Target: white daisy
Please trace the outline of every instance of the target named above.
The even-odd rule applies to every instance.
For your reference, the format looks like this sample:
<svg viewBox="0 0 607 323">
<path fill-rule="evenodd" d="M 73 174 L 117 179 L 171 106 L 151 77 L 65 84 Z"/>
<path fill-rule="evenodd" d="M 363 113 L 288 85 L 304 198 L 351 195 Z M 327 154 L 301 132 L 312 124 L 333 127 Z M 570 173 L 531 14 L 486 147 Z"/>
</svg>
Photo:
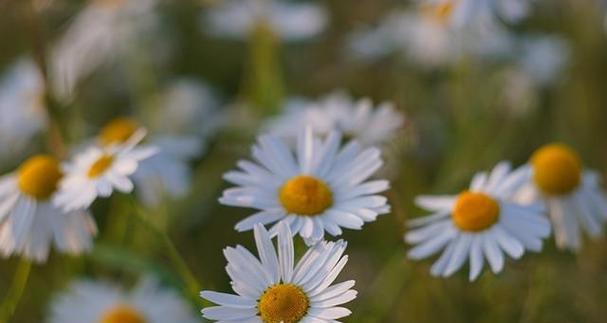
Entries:
<svg viewBox="0 0 607 323">
<path fill-rule="evenodd" d="M 57 194 L 57 185 L 63 175 L 58 161 L 54 157 L 39 155 L 26 160 L 16 172 L 0 177 L 0 251 L 4 256 L 20 255 L 37 262 L 45 262 L 47 258 L 52 245 L 60 252 L 76 255 L 88 250 L 92 247 L 93 238 L 97 231 L 95 222 L 86 210 L 64 211 L 51 203 L 52 198 Z"/>
<path fill-rule="evenodd" d="M 339 305 L 349 302 L 356 298 L 357 292 L 351 289 L 355 284 L 353 280 L 331 285 L 346 264 L 349 256 L 342 256 L 346 248 L 346 243 L 342 240 L 335 242 L 320 242 L 309 249 L 295 266 L 293 243 L 291 233 L 287 225 L 283 223 L 278 228 L 278 254 L 276 251 L 269 234 L 261 224 L 255 226 L 255 238 L 259 256 L 259 260 L 247 250 L 241 246 L 225 248 L 224 253 L 228 263 L 226 269 L 232 281 L 232 288 L 238 295 L 207 291 L 202 291 L 201 296 L 219 305 L 202 309 L 204 318 L 221 322 L 282 322 L 286 323 L 305 322 L 338 322 L 334 320 L 350 315 L 351 311 Z"/>
<path fill-rule="evenodd" d="M 452 6 L 446 5 L 434 4 L 422 6 L 413 10 L 391 12 L 376 28 L 365 28 L 352 34 L 349 44 L 349 53 L 355 58 L 372 61 L 393 53 L 402 54 L 421 67 L 428 68 L 435 68 L 448 66 L 457 62 L 463 57 L 486 58 L 498 58 L 508 53 L 512 46 L 511 36 L 497 24 L 490 22 L 480 22 L 468 25 L 464 28 L 456 28 L 449 23 L 452 12 Z"/>
<path fill-rule="evenodd" d="M 509 163 L 499 163 L 490 174 L 484 172 L 478 173 L 474 178 L 469 189 L 456 196 L 418 197 L 416 202 L 419 206 L 432 212 L 432 216 L 411 221 L 412 230 L 406 234 L 405 239 L 408 243 L 416 245 L 409 253 L 409 257 L 416 260 L 428 257 L 444 249 L 440 257 L 431 268 L 431 273 L 436 276 L 447 277 L 459 270 L 468 259 L 470 263 L 469 279 L 474 281 L 481 273 L 485 258 L 494 273 L 499 273 L 504 267 L 504 253 L 515 259 L 520 258 L 526 250 L 538 252 L 542 249 L 542 240 L 550 235 L 550 224 L 543 214 L 543 208 L 539 204 L 524 206 L 512 202 L 513 193 L 525 183 L 526 177 L 522 172 L 511 173 Z"/>
<path fill-rule="evenodd" d="M 90 2 L 76 17 L 66 32 L 53 49 L 49 65 L 51 81 L 55 92 L 61 99 L 70 99 L 78 82 L 89 75 L 103 65 L 112 62 L 119 62 L 118 58 L 128 57 L 134 46 L 153 39 L 145 37 L 152 34 L 156 39 L 160 33 L 158 27 L 159 21 L 155 11 L 157 0 L 98 0 Z M 156 54 L 162 51 L 162 47 L 149 52 Z"/>
<path fill-rule="evenodd" d="M 157 150 L 154 146 L 137 146 L 145 135 L 145 130 L 139 129 L 135 134 L 131 136 L 123 143 L 109 145 L 102 148 L 93 146 L 78 154 L 65 166 L 67 173 L 60 183 L 60 190 L 55 199 L 55 203 L 61 206 L 66 210 L 73 210 L 89 207 L 97 197 L 109 197 L 115 189 L 122 192 L 128 193 L 132 191 L 134 186 L 130 178 L 136 171 L 140 162 L 155 154 Z M 100 141 L 108 144 L 119 137 L 127 134 L 117 130 L 113 133 L 109 130 L 100 136 Z"/>
<path fill-rule="evenodd" d="M 574 150 L 564 144 L 549 144 L 537 150 L 533 155 L 529 163 L 521 168 L 521 172 L 527 173 L 528 183 L 517 193 L 517 200 L 522 203 L 529 203 L 542 202 L 546 204 L 554 229 L 557 247 L 578 250 L 581 246 L 581 232 L 583 231 L 593 238 L 599 237 L 603 231 L 603 226 L 607 218 L 607 199 L 601 187 L 600 175 L 593 171 L 584 171 L 578 155 Z"/>
<path fill-rule="evenodd" d="M 384 102 L 375 107 L 370 99 L 366 98 L 355 100 L 345 93 L 339 91 L 326 96 L 316 103 L 299 100 L 293 101 L 287 106 L 283 114 L 268 122 L 267 127 L 269 132 L 285 138 L 295 138 L 306 127 L 311 127 L 317 133 L 325 135 L 334 130 L 340 131 L 344 136 L 356 140 L 365 145 L 381 144 L 393 138 L 399 129 L 403 127 L 405 119 L 403 115 L 397 111 L 392 103 Z"/>
<path fill-rule="evenodd" d="M 165 323 L 169 322 L 190 323 L 199 322 L 192 313 L 188 305 L 176 292 L 162 287 L 155 281 L 148 278 L 140 282 L 130 293 L 108 284 L 90 281 L 81 281 L 72 284 L 68 291 L 58 296 L 52 304 L 49 323 Z"/>
<path fill-rule="evenodd" d="M 289 224 L 293 233 L 299 233 L 309 245 L 322 239 L 325 231 L 334 236 L 342 234 L 342 228 L 361 229 L 364 223 L 374 221 L 378 215 L 388 213 L 390 209 L 386 198 L 377 194 L 390 188 L 387 180 L 366 181 L 383 165 L 380 150 L 374 147 L 363 149 L 355 140 L 340 148 L 341 136 L 338 132 L 332 132 L 323 140 L 315 136 L 309 127 L 298 136 L 296 151 L 293 152 L 285 142 L 271 135 L 263 135 L 259 137 L 258 144 L 253 147 L 253 155 L 257 162 L 241 161 L 237 164 L 241 170 L 228 172 L 223 176 L 226 180 L 239 186 L 225 190 L 219 201 L 226 205 L 258 209 L 260 211 L 238 223 L 235 228 L 239 231 L 251 230 L 257 223 L 266 224 L 283 220 Z M 277 231 L 274 225 L 272 232 Z"/>
<path fill-rule="evenodd" d="M 449 21 L 457 26 L 463 26 L 481 20 L 491 20 L 502 19 L 511 23 L 517 22 L 527 17 L 530 13 L 533 0 L 423 0 L 426 4 L 448 7 L 451 12 Z"/>
<path fill-rule="evenodd" d="M 203 14 L 203 30 L 208 31 L 215 35 L 242 40 L 248 38 L 258 25 L 266 25 L 284 41 L 299 41 L 318 35 L 325 29 L 328 19 L 328 14 L 324 8 L 314 3 L 304 3 L 279 0 L 225 0 L 218 3 L 216 7 Z"/>
<path fill-rule="evenodd" d="M 0 81 L 0 153 L 3 158 L 13 158 L 24 153 L 33 136 L 40 132 L 46 124 L 46 108 L 44 103 L 45 88 L 43 78 L 32 60 L 28 58 L 22 58 L 12 65 Z"/>
</svg>

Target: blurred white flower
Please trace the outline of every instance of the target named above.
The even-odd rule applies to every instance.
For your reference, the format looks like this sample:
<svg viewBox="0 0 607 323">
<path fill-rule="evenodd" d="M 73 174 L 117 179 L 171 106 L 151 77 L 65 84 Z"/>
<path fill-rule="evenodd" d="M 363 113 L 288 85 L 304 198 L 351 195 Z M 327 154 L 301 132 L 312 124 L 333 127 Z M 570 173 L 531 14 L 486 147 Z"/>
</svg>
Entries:
<svg viewBox="0 0 607 323">
<path fill-rule="evenodd" d="M 145 135 L 145 130 L 141 129 L 130 135 L 120 127 L 111 128 L 112 132 L 108 131 L 101 136 L 100 140 L 106 144 L 103 148 L 92 146 L 76 155 L 71 162 L 65 166 L 67 172 L 65 176 L 60 182 L 60 190 L 55 198 L 55 203 L 68 211 L 73 210 L 87 208 L 99 197 L 108 197 L 116 190 L 129 194 L 133 189 L 134 185 L 130 178 L 137 170 L 141 162 L 157 152 L 157 148 L 145 145 L 138 145 Z M 117 139 L 126 136 L 127 140 L 121 141 Z"/>
<path fill-rule="evenodd" d="M 570 147 L 562 144 L 549 144 L 537 150 L 527 165 L 521 167 L 520 172 L 527 172 L 527 185 L 521 188 L 517 195 L 517 200 L 521 203 L 545 203 L 554 228 L 557 246 L 564 249 L 579 250 L 582 244 L 582 230 L 592 238 L 599 238 L 602 234 L 604 225 L 607 220 L 607 197 L 601 186 L 600 174 L 590 170 L 584 170 L 580 159 L 576 152 Z"/>
<path fill-rule="evenodd" d="M 228 262 L 227 271 L 232 281 L 231 285 L 237 295 L 208 291 L 202 291 L 201 296 L 219 305 L 202 309 L 204 318 L 220 322 L 302 322 L 329 323 L 350 315 L 352 311 L 340 306 L 355 299 L 358 293 L 351 288 L 356 284 L 352 280 L 336 284 L 332 284 L 348 262 L 348 256 L 344 254 L 347 243 L 342 240 L 335 242 L 320 242 L 308 249 L 299 262 L 295 262 L 295 253 L 291 231 L 284 222 L 278 225 L 278 238 L 277 249 L 273 244 L 270 235 L 262 225 L 258 224 L 254 229 L 255 239 L 259 255 L 259 260 L 242 246 L 228 247 L 223 251 Z"/>
<path fill-rule="evenodd" d="M 426 67 L 434 68 L 452 64 L 467 56 L 492 58 L 504 56 L 511 50 L 512 38 L 506 31 L 497 24 L 488 21 L 471 24 L 463 28 L 456 28 L 448 22 L 451 12 L 440 6 L 425 5 L 417 9 L 399 12 L 391 12 L 376 28 L 367 28 L 353 33 L 350 37 L 348 53 L 355 58 L 366 60 L 374 60 L 393 53 L 403 53 L 416 64 Z"/>
<path fill-rule="evenodd" d="M 196 316 L 192 314 L 188 305 L 177 292 L 161 287 L 155 280 L 148 278 L 140 282 L 132 291 L 128 292 L 106 283 L 91 281 L 81 281 L 73 283 L 67 292 L 58 295 L 52 304 L 49 323 L 165 323 L 169 322 L 190 323 L 198 322 Z"/>
<path fill-rule="evenodd" d="M 158 18 L 154 11 L 157 0 L 96 0 L 90 2 L 77 16 L 71 24 L 66 32 L 53 49 L 49 65 L 51 81 L 56 95 L 62 99 L 69 99 L 73 94 L 75 88 L 79 82 L 101 66 L 108 63 L 119 62 L 127 56 L 138 45 L 150 37 L 159 38 Z"/>
<path fill-rule="evenodd" d="M 260 24 L 266 25 L 284 41 L 298 41 L 313 37 L 319 34 L 327 27 L 328 15 L 324 8 L 314 3 L 293 2 L 281 0 L 222 0 L 216 6 L 203 14 L 202 19 L 202 27 L 204 31 L 223 37 L 243 40 L 248 38 L 256 27 Z"/>
<path fill-rule="evenodd" d="M 97 231 L 95 222 L 86 210 L 65 211 L 51 203 L 52 199 L 56 196 L 58 184 L 63 175 L 58 161 L 54 157 L 43 155 L 38 155 L 28 159 L 13 173 L 0 177 L 0 251 L 4 256 L 19 255 L 37 262 L 46 262 L 52 245 L 60 252 L 77 255 L 91 248 L 93 238 Z"/>
<path fill-rule="evenodd" d="M 27 58 L 22 58 L 9 68 L 0 81 L 0 154 L 3 159 L 15 159 L 27 149 L 32 137 L 45 127 L 47 117 L 44 102 L 45 89 L 41 74 L 31 59 Z"/>
<path fill-rule="evenodd" d="M 448 21 L 458 27 L 463 26 L 471 23 L 475 23 L 480 20 L 491 20 L 502 19 L 510 23 L 515 23 L 527 17 L 530 13 L 533 0 L 420 0 L 424 3 L 430 5 L 437 5 L 446 8 L 450 13 Z"/>
<path fill-rule="evenodd" d="M 456 196 L 419 196 L 416 201 L 419 206 L 432 212 L 434 215 L 410 221 L 411 230 L 405 236 L 406 242 L 416 245 L 408 254 L 411 259 L 422 259 L 443 251 L 440 257 L 430 269 L 433 276 L 447 277 L 458 271 L 466 262 L 470 262 L 469 280 L 473 281 L 481 274 L 486 259 L 493 273 L 501 272 L 505 263 L 504 254 L 518 260 L 528 250 L 538 252 L 542 250 L 543 240 L 550 235 L 550 224 L 543 214 L 544 210 L 541 205 L 536 204 L 523 206 L 512 201 L 514 194 L 527 181 L 524 172 L 512 172 L 509 163 L 500 163 L 490 173 L 480 172 L 473 179 L 469 189 Z"/>
<path fill-rule="evenodd" d="M 240 170 L 227 172 L 224 176 L 226 180 L 239 186 L 225 190 L 219 201 L 225 205 L 256 209 L 260 211 L 243 220 L 236 225 L 237 231 L 249 231 L 258 223 L 267 224 L 279 221 L 284 221 L 289 224 L 294 234 L 298 234 L 310 245 L 323 239 L 325 231 L 334 236 L 341 235 L 342 228 L 361 229 L 365 222 L 374 222 L 378 216 L 389 212 L 390 208 L 385 197 L 378 194 L 389 189 L 389 182 L 385 180 L 368 180 L 383 164 L 380 150 L 374 147 L 364 149 L 354 140 L 342 147 L 341 133 L 332 132 L 323 139 L 316 136 L 308 126 L 305 131 L 301 131 L 294 149 L 290 148 L 285 142 L 271 135 L 263 135 L 258 138 L 258 142 L 253 148 L 253 155 L 257 163 L 242 160 L 237 163 Z M 276 234 L 277 227 L 275 224 L 271 231 Z"/>
<path fill-rule="evenodd" d="M 542 87 L 555 83 L 569 59 L 569 47 L 567 42 L 563 39 L 557 36 L 550 36 L 534 35 L 521 38 L 521 52 L 519 55 L 519 64 L 522 69 L 529 74 L 538 85 Z"/>
<path fill-rule="evenodd" d="M 395 136 L 399 128 L 404 127 L 405 117 L 397 111 L 392 103 L 384 102 L 375 107 L 370 99 L 366 98 L 356 100 L 344 92 L 338 91 L 324 97 L 317 102 L 312 102 L 299 99 L 292 100 L 287 104 L 283 113 L 279 116 L 269 121 L 266 126 L 267 131 L 282 138 L 293 139 L 305 128 L 309 126 L 318 134 L 326 135 L 333 131 L 339 131 L 347 138 L 356 140 L 365 145 L 373 145 L 387 142 Z"/>
</svg>

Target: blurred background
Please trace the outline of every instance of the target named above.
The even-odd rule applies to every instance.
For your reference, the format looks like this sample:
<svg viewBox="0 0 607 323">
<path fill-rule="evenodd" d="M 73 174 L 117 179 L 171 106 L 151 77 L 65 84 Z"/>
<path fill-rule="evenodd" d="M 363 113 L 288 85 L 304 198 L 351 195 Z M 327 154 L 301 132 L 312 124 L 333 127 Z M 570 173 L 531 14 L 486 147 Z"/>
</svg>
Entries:
<svg viewBox="0 0 607 323">
<path fill-rule="evenodd" d="M 394 211 L 365 226 L 362 231 L 346 231 L 343 238 L 349 241 L 350 261 L 339 280 L 356 279 L 359 296 L 349 307 L 354 312 L 345 322 L 539 322 L 554 323 L 607 322 L 607 239 L 587 241 L 578 254 L 556 250 L 552 239 L 541 254 L 528 254 L 520 261 L 508 262 L 504 272 L 496 276 L 485 272 L 477 282 L 469 283 L 465 271 L 443 280 L 429 275 L 430 260 L 415 263 L 405 258 L 407 247 L 403 241 L 407 218 L 425 215 L 411 203 L 421 193 L 455 194 L 466 187 L 472 175 L 507 159 L 520 166 L 542 144 L 560 140 L 576 148 L 587 166 L 605 174 L 607 167 L 607 38 L 604 20 L 607 7 L 599 0 L 534 0 L 523 18 L 493 17 L 487 24 L 450 30 L 440 12 L 431 12 L 413 1 L 367 0 L 283 1 L 317 5 L 325 14 L 282 19 L 304 22 L 294 26 L 280 21 L 241 32 L 241 15 L 221 13 L 222 0 L 94 0 L 0 0 L 0 170 L 8 173 L 31 154 L 57 149 L 66 153 L 96 133 L 108 121 L 119 116 L 131 116 L 147 126 L 150 131 L 182 131 L 191 116 L 174 108 L 202 105 L 204 113 L 192 129 L 213 128 L 213 135 L 205 135 L 204 152 L 191 160 L 191 185 L 185 194 L 145 207 L 151 218 L 167 231 L 204 289 L 230 290 L 222 248 L 239 244 L 253 249 L 253 233 L 238 234 L 232 226 L 252 211 L 219 205 L 217 199 L 228 185 L 220 176 L 250 154 L 250 146 L 269 116 L 279 114 L 293 98 L 318 99 L 336 90 L 348 91 L 355 98 L 370 97 L 376 102 L 392 101 L 406 116 L 406 123 L 395 139 L 384 145 L 386 167 L 382 173 L 393 181 L 389 197 Z M 54 254 L 46 265 L 35 266 L 13 322 L 45 322 L 52 297 L 75 278 L 88 277 L 111 280 L 130 287 L 142 274 L 156 274 L 165 284 L 184 289 L 153 233 L 130 216 L 129 198 L 123 194 L 94 203 L 92 210 L 101 230 L 93 253 L 77 258 Z M 19 259 L 1 259 L 0 264 L 0 294 L 9 287 Z M 37 82 L 15 72 L 29 63 L 39 75 Z M 13 94 L 25 88 L 30 92 L 20 102 Z M 193 312 L 200 306 L 192 300 Z"/>
</svg>

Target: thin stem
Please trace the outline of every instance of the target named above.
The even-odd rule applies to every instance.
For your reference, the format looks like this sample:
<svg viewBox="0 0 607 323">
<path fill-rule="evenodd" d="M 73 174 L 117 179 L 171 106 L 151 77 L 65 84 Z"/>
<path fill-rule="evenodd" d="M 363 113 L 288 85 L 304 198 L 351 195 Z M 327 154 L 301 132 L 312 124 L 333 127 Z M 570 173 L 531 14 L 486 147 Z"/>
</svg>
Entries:
<svg viewBox="0 0 607 323">
<path fill-rule="evenodd" d="M 22 258 L 19 263 L 11 286 L 8 291 L 0 307 L 0 323 L 8 323 L 13 315 L 18 304 L 19 304 L 28 281 L 31 269 L 31 264 L 27 259 Z"/>
<path fill-rule="evenodd" d="M 180 277 L 185 286 L 190 297 L 199 305 L 206 306 L 207 302 L 200 298 L 199 294 L 201 290 L 201 285 L 172 241 L 165 231 L 159 228 L 147 218 L 146 212 L 133 201 L 134 215 L 149 230 L 156 236 L 164 248 L 168 257 L 173 265 L 175 270 Z"/>
</svg>

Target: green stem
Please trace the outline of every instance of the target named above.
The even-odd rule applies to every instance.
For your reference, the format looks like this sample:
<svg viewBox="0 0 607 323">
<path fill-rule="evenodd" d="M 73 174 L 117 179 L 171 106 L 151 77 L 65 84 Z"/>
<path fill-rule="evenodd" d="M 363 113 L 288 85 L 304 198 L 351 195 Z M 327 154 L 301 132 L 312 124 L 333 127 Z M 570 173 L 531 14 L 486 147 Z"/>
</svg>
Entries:
<svg viewBox="0 0 607 323">
<path fill-rule="evenodd" d="M 22 258 L 18 265 L 12 284 L 4 300 L 0 306 L 0 323 L 8 323 L 13 315 L 18 304 L 19 304 L 28 281 L 31 269 L 31 263 L 27 260 Z"/>
<path fill-rule="evenodd" d="M 202 300 L 199 295 L 201 289 L 201 285 L 172 241 L 165 231 L 159 228 L 147 218 L 145 210 L 144 210 L 133 201 L 134 212 L 135 216 L 148 230 L 154 234 L 162 245 L 175 270 L 180 277 L 191 299 L 198 305 L 204 306 L 208 305 L 206 301 Z"/>
</svg>

